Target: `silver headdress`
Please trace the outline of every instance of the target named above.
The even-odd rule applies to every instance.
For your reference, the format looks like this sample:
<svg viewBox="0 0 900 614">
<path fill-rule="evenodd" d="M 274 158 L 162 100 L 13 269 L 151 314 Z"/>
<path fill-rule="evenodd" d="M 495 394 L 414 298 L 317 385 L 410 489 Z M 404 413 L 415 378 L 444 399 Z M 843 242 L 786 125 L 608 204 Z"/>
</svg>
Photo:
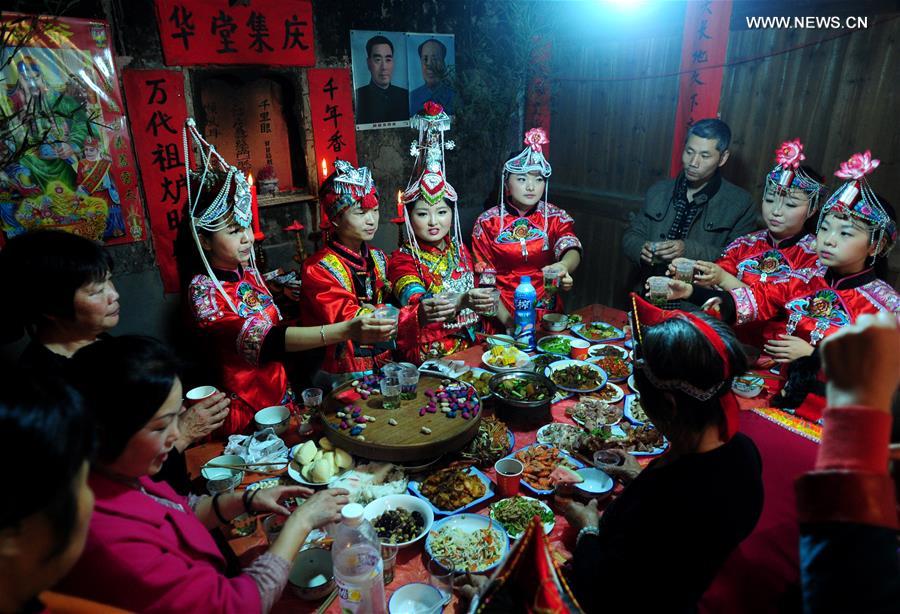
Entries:
<svg viewBox="0 0 900 614">
<path fill-rule="evenodd" d="M 861 221 L 872 227 L 869 243 L 878 247 L 874 257 L 886 255 L 892 248 L 897 238 L 897 225 L 869 185 L 866 176 L 880 165 L 880 160 L 873 158 L 870 150 L 860 153 L 856 153 L 847 161 L 841 163 L 839 170 L 835 172 L 835 176 L 848 180 L 834 192 L 823 207 L 818 221 L 817 232 L 826 215 L 831 212 L 836 212 Z"/>
<path fill-rule="evenodd" d="M 410 121 L 411 127 L 418 130 L 418 140 L 411 143 L 410 153 L 415 159 L 410 179 L 401 197 L 397 214 L 403 218 L 413 257 L 419 267 L 423 266 L 418 243 L 405 207 L 420 199 L 435 207 L 443 201 L 449 201 L 453 215 L 453 225 L 450 249 L 454 251 L 452 255 L 457 265 L 461 264 L 466 271 L 460 279 L 459 290 L 466 291 L 474 287 L 474 276 L 471 271 L 471 266 L 467 266 L 457 205 L 458 196 L 452 185 L 446 180 L 445 151 L 455 149 L 455 143 L 451 140 L 445 140 L 443 133 L 449 130 L 451 121 L 440 104 L 430 101 L 425 103 L 424 110 L 413 116 Z M 460 313 L 456 321 L 444 323 L 444 329 L 454 329 L 474 324 L 478 316 L 466 307 Z"/>
<path fill-rule="evenodd" d="M 824 185 L 810 176 L 800 167 L 800 163 L 807 158 L 803 153 L 803 145 L 798 138 L 791 141 L 785 141 L 776 151 L 776 165 L 768 174 L 766 178 L 767 187 L 772 188 L 776 195 L 783 196 L 787 194 L 790 189 L 799 189 L 806 193 L 809 198 L 808 218 L 818 209 L 821 198 L 828 193 Z"/>
<path fill-rule="evenodd" d="M 500 196 L 500 229 L 504 229 L 505 215 L 504 199 L 505 191 L 505 179 L 510 174 L 526 174 L 532 172 L 538 172 L 545 180 L 549 178 L 552 172 L 551 166 L 544 156 L 542 150 L 543 144 L 549 144 L 549 140 L 545 131 L 540 127 L 531 129 L 525 134 L 524 143 L 526 147 L 519 155 L 507 160 L 501 173 Z M 546 183 L 543 200 L 537 204 L 539 209 L 543 203 L 544 226 L 543 230 L 544 238 L 543 251 L 549 250 L 549 240 L 547 236 L 548 220 L 546 206 L 549 201 L 549 182 Z"/>
<path fill-rule="evenodd" d="M 237 312 L 237 308 L 222 287 L 211 267 L 199 240 L 198 229 L 216 232 L 224 229 L 234 223 L 245 229 L 249 228 L 252 222 L 252 201 L 249 183 L 240 170 L 229 164 L 218 152 L 199 132 L 194 118 L 187 118 L 182 132 L 183 148 L 188 204 L 188 213 L 190 217 L 192 234 L 201 259 L 209 276 L 220 293 L 233 311 Z M 211 202 L 199 215 L 197 213 L 204 187 L 221 178 L 224 173 L 224 180 L 220 189 Z M 256 268 L 254 251 L 250 252 L 250 264 L 258 281 L 263 288 L 265 285 Z M 191 151 L 192 147 L 196 154 L 199 169 L 195 170 L 190 167 Z M 193 179 L 197 179 L 198 190 L 196 194 L 192 193 Z M 229 196 L 234 184 L 234 193 L 233 198 Z"/>
</svg>

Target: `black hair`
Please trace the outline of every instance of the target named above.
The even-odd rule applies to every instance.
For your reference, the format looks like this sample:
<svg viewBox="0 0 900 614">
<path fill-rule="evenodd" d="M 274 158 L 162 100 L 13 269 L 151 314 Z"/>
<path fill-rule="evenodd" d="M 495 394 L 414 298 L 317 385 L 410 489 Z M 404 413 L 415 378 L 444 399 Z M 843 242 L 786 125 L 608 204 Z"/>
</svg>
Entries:
<svg viewBox="0 0 900 614">
<path fill-rule="evenodd" d="M 887 280 L 889 276 L 889 264 L 886 252 L 875 258 L 873 266 L 874 271 L 877 277 L 883 280 Z M 896 211 L 892 204 L 887 199 L 881 195 L 876 193 L 876 197 L 889 217 L 896 225 L 897 221 Z M 890 241 L 890 237 L 885 237 L 885 241 Z"/>
<path fill-rule="evenodd" d="M 51 556 L 58 554 L 68 546 L 70 534 L 76 521 L 78 501 L 75 480 L 85 460 L 90 460 L 94 444 L 92 423 L 79 394 L 57 377 L 46 374 L 38 376 L 14 369 L 0 391 L 0 430 L 3 434 L 7 456 L 27 464 L 29 471 L 8 471 L 3 485 L 7 493 L 15 495 L 15 504 L 10 500 L 0 507 L 0 529 L 14 526 L 38 512 L 45 515 L 54 531 L 55 542 Z"/>
<path fill-rule="evenodd" d="M 442 56 L 442 60 L 446 60 L 447 50 L 445 44 L 438 40 L 434 38 L 430 38 L 422 43 L 418 46 L 418 55 L 421 60 L 424 45 L 430 42 L 433 42 L 438 44 L 441 50 Z"/>
<path fill-rule="evenodd" d="M 717 393 L 709 400 L 701 401 L 679 390 L 660 390 L 653 385 L 640 368 L 635 370 L 635 377 L 640 388 L 645 411 L 667 437 L 687 443 L 689 448 L 696 444 L 704 430 L 712 424 L 724 428 L 725 418 L 718 398 L 729 391 L 733 377 L 744 373 L 748 367 L 747 358 L 730 328 L 721 322 L 702 313 L 695 313 L 718 333 L 725 343 L 731 368 L 731 377 L 725 382 L 725 366 L 715 349 L 698 328 L 685 319 L 674 318 L 642 330 L 641 356 L 656 378 L 664 380 L 682 380 L 699 389 L 706 390 L 721 384 Z M 671 394 L 675 401 L 674 409 L 663 397 L 665 393 Z"/>
<path fill-rule="evenodd" d="M 376 45 L 383 44 L 387 44 L 391 49 L 392 55 L 394 52 L 394 47 L 392 42 L 386 37 L 382 35 L 376 35 L 368 40 L 366 44 L 366 48 L 367 58 L 371 56 L 372 52 L 372 48 Z"/>
<path fill-rule="evenodd" d="M 716 139 L 716 151 L 723 152 L 729 148 L 732 136 L 730 128 L 724 121 L 714 118 L 700 119 L 690 127 L 686 135 L 686 139 L 692 135 L 707 139 Z"/>
<path fill-rule="evenodd" d="M 804 224 L 804 230 L 815 237 L 818 218 L 818 214 L 828 198 L 828 193 L 825 191 L 819 195 L 817 203 L 817 209 L 809 215 Z M 805 175 L 814 180 L 823 186 L 822 190 L 825 190 L 825 177 L 814 168 L 808 165 L 801 165 L 799 168 Z M 810 207 L 812 204 L 812 200 L 810 197 Z"/>
<path fill-rule="evenodd" d="M 76 352 L 69 364 L 69 380 L 79 389 L 95 418 L 98 444 L 97 459 L 105 463 L 112 463 L 123 453 L 129 440 L 149 422 L 170 394 L 176 378 L 179 377 L 180 364 L 173 353 L 159 341 L 151 337 L 128 335 L 101 339 Z"/>
<path fill-rule="evenodd" d="M 0 254 L 0 278 L 24 300 L 4 300 L 0 318 L 0 341 L 15 341 L 25 332 L 34 335 L 35 329 L 49 316 L 68 318 L 74 317 L 74 297 L 77 290 L 85 284 L 103 282 L 113 270 L 112 258 L 101 244 L 74 234 L 58 230 L 35 230 L 10 239 Z"/>
</svg>

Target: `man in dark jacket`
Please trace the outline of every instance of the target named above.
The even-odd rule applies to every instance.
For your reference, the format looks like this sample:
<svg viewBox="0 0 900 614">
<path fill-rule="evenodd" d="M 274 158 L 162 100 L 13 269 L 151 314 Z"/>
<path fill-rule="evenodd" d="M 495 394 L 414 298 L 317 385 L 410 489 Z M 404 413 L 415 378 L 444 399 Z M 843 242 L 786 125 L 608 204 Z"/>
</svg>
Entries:
<svg viewBox="0 0 900 614">
<path fill-rule="evenodd" d="M 664 275 L 668 264 L 677 257 L 714 261 L 720 256 L 723 248 L 735 239 L 757 229 L 756 210 L 749 193 L 723 179 L 718 170 L 728 161 L 731 132 L 727 124 L 717 119 L 702 119 L 689 129 L 682 156 L 683 171 L 674 179 L 659 181 L 648 190 L 642 210 L 633 216 L 622 240 L 624 254 L 641 269 L 641 283 L 651 275 Z"/>
<path fill-rule="evenodd" d="M 371 76 L 370 83 L 356 90 L 356 102 L 357 124 L 364 124 L 408 120 L 408 90 L 391 84 L 394 67 L 394 50 L 392 42 L 384 36 L 376 35 L 366 42 L 367 66 Z"/>
</svg>

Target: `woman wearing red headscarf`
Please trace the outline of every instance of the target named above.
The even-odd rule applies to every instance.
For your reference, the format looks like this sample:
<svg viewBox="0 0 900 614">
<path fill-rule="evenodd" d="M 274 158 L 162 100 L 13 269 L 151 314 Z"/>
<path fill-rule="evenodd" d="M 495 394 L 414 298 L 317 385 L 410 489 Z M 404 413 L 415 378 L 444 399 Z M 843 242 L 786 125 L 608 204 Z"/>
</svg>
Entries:
<svg viewBox="0 0 900 614">
<path fill-rule="evenodd" d="M 641 471 L 634 458 L 620 452 L 627 460 L 622 467 L 602 467 L 629 482 L 622 494 L 609 505 L 601 517 L 594 501 L 587 505 L 569 503 L 565 515 L 579 532 L 573 559 L 576 598 L 586 611 L 633 611 L 636 595 L 640 594 L 641 610 L 675 612 L 692 611 L 731 551 L 753 530 L 762 510 L 763 492 L 760 456 L 752 440 L 737 431 L 737 403 L 731 390 L 731 380 L 746 370 L 747 360 L 731 330 L 705 314 L 661 310 L 633 295 L 637 360 L 634 374 L 646 414 L 669 441 L 669 450 Z M 617 588 L 612 591 L 597 591 L 598 581 Z"/>
</svg>

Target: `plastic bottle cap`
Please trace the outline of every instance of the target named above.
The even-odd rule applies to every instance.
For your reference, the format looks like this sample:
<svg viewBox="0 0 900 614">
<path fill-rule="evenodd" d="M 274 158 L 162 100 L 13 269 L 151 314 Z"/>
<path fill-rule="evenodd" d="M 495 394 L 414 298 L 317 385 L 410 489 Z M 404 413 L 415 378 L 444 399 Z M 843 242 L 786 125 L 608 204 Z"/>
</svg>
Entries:
<svg viewBox="0 0 900 614">
<path fill-rule="evenodd" d="M 530 283 L 531 281 L 531 277 L 529 276 L 522 276 L 520 279 L 520 283 L 523 284 Z"/>
<path fill-rule="evenodd" d="M 357 524 L 362 521 L 364 509 L 362 505 L 355 503 L 351 503 L 344 506 L 341 511 L 341 515 L 343 520 L 351 524 Z"/>
</svg>

